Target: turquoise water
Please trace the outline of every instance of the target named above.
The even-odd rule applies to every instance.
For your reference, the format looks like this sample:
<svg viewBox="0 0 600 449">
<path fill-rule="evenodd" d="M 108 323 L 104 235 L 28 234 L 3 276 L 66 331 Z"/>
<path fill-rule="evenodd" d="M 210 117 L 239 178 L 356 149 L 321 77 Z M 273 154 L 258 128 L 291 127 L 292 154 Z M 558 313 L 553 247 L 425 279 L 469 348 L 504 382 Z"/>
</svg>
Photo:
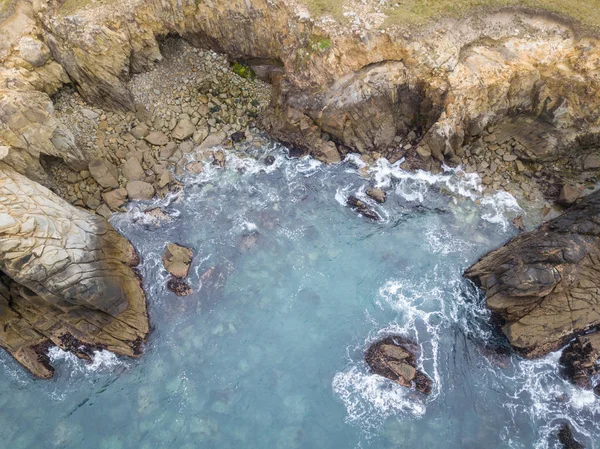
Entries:
<svg viewBox="0 0 600 449">
<path fill-rule="evenodd" d="M 209 167 L 205 174 L 185 178 L 185 191 L 155 203 L 132 204 L 129 211 L 114 218 L 112 223 L 132 241 L 140 253 L 153 330 L 141 359 L 135 361 L 99 352 L 90 366 L 56 349 L 51 352 L 58 374 L 51 381 L 33 380 L 6 354 L 0 354 L 0 448 L 179 448 L 323 448 L 558 448 L 553 435 L 562 419 L 571 421 L 578 438 L 593 448 L 600 435 L 596 425 L 599 409 L 593 395 L 573 388 L 558 377 L 555 354 L 534 363 L 486 349 L 486 343 L 500 341 L 492 331 L 479 293 L 460 274 L 480 256 L 515 234 L 509 220 L 523 212 L 508 193 L 484 196 L 477 176 L 449 170 L 440 175 L 410 174 L 381 161 L 368 172 L 368 179 L 358 174 L 362 165 L 356 156 L 330 168 L 310 159 L 288 159 L 285 150 L 276 146 L 252 150 L 260 160 L 238 158 L 229 151 L 226 171 Z M 427 398 L 369 373 L 362 356 L 368 344 L 390 333 L 400 333 L 418 342 L 422 351 L 419 364 L 434 382 L 433 394 Z M 167 277 L 159 259 L 166 243 L 174 241 L 192 248 L 195 254 L 189 281 L 195 293 L 178 298 L 165 288 Z M 384 219 L 380 224 L 369 221 L 344 206 L 346 195 L 361 193 L 371 182 L 386 187 L 390 195 L 383 206 L 372 204 Z M 151 205 L 163 207 L 169 217 L 160 221 L 143 212 Z M 262 161 L 267 153 L 277 156 L 274 165 L 266 166 Z M 213 266 L 212 277 L 200 276 Z"/>
</svg>

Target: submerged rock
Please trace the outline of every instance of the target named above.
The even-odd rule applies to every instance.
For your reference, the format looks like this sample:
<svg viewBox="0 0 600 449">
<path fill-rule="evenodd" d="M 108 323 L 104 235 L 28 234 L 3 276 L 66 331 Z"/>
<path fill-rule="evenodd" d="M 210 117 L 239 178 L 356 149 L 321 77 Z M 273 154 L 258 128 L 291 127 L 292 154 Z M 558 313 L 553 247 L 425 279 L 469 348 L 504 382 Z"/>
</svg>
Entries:
<svg viewBox="0 0 600 449">
<path fill-rule="evenodd" d="M 598 274 L 600 261 L 600 192 L 595 192 L 560 216 L 545 223 L 536 230 L 519 235 L 501 248 L 489 253 L 465 272 L 465 276 L 472 280 L 487 292 L 487 306 L 501 319 L 503 332 L 512 346 L 525 357 L 540 357 L 558 349 L 577 335 L 585 332 L 600 324 L 600 278 Z"/>
<path fill-rule="evenodd" d="M 167 283 L 167 288 L 172 292 L 178 296 L 187 296 L 194 292 L 189 285 L 186 280 L 174 277 L 169 279 Z"/>
<path fill-rule="evenodd" d="M 381 219 L 379 215 L 365 203 L 354 196 L 349 196 L 347 200 L 347 205 L 360 214 L 369 219 L 377 221 Z"/>
<path fill-rule="evenodd" d="M 169 243 L 162 257 L 163 264 L 166 270 L 172 275 L 177 278 L 187 278 L 192 260 L 193 254 L 191 250 L 185 247 L 173 243 Z"/>
<path fill-rule="evenodd" d="M 365 359 L 370 368 L 374 373 L 387 378 L 403 386 L 409 387 L 413 387 L 417 390 L 427 395 L 431 393 L 431 384 L 430 380 L 424 373 L 417 369 L 416 360 L 416 355 L 419 349 L 417 344 L 400 336 L 390 336 L 371 345 L 368 349 L 365 355 Z"/>
<path fill-rule="evenodd" d="M 575 439 L 572 433 L 571 427 L 567 423 L 563 423 L 558 433 L 558 439 L 562 444 L 564 449 L 585 449 L 585 447 Z"/>
</svg>

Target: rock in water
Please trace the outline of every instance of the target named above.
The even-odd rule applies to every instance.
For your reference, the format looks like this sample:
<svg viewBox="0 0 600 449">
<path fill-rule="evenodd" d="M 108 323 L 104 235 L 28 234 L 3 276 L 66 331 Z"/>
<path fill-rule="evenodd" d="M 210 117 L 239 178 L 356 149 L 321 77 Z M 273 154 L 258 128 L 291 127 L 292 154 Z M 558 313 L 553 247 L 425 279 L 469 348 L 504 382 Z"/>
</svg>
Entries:
<svg viewBox="0 0 600 449">
<path fill-rule="evenodd" d="M 417 344 L 400 336 L 390 336 L 371 345 L 366 352 L 365 359 L 370 368 L 374 373 L 387 378 L 401 385 L 408 387 L 413 387 L 417 390 L 427 395 L 431 393 L 431 385 L 430 380 L 424 373 L 417 369 L 416 358 L 419 348 Z"/>
<path fill-rule="evenodd" d="M 387 197 L 386 192 L 381 189 L 377 188 L 371 188 L 367 189 L 366 194 L 375 200 L 380 203 L 384 203 L 385 202 Z"/>
<path fill-rule="evenodd" d="M 575 440 L 570 427 L 567 423 L 563 423 L 558 433 L 558 439 L 562 444 L 564 449 L 586 449 L 582 444 Z"/>
<path fill-rule="evenodd" d="M 193 291 L 187 282 L 183 279 L 173 277 L 173 278 L 169 279 L 167 283 L 167 288 L 177 296 L 186 296 L 190 295 Z"/>
<path fill-rule="evenodd" d="M 162 258 L 163 264 L 166 270 L 175 277 L 182 279 L 187 277 L 192 260 L 193 254 L 191 250 L 185 247 L 170 242 L 167 246 Z"/>
<path fill-rule="evenodd" d="M 573 341 L 564 349 L 559 361 L 561 368 L 561 374 L 568 379 L 574 384 L 582 388 L 588 389 L 592 389 L 592 382 L 591 377 L 600 372 L 600 367 L 596 363 L 600 356 L 600 331 L 595 333 L 584 335 L 577 338 Z"/>
<path fill-rule="evenodd" d="M 377 221 L 381 219 L 379 215 L 365 203 L 354 196 L 349 196 L 347 200 L 347 205 L 360 214 L 369 219 Z"/>
<path fill-rule="evenodd" d="M 0 270 L 4 273 L 0 277 L 0 345 L 34 375 L 46 378 L 54 375 L 47 356 L 47 347 L 55 345 L 80 357 L 89 358 L 89 348 L 107 349 L 115 353 L 130 356 L 138 356 L 149 329 L 145 298 L 139 279 L 132 269 L 139 260 L 131 244 L 116 232 L 104 218 L 72 206 L 47 189 L 0 163 Z"/>
<path fill-rule="evenodd" d="M 560 348 L 577 335 L 585 332 L 600 324 L 600 279 L 598 273 L 600 263 L 600 190 L 590 195 L 560 216 L 545 223 L 536 230 L 521 234 L 502 247 L 486 255 L 465 272 L 465 276 L 472 280 L 487 292 L 487 305 L 503 322 L 502 330 L 512 347 L 527 357 L 538 357 Z"/>
</svg>

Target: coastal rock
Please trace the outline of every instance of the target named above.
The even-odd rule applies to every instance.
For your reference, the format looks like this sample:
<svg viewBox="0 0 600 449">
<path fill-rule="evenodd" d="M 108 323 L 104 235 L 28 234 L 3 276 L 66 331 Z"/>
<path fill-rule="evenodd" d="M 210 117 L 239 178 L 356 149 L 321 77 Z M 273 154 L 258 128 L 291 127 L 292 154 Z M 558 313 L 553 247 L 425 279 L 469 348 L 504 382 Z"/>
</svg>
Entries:
<svg viewBox="0 0 600 449">
<path fill-rule="evenodd" d="M 118 354 L 136 356 L 141 353 L 141 346 L 149 331 L 145 297 L 138 278 L 132 269 L 139 260 L 131 244 L 116 232 L 104 218 L 72 206 L 47 189 L 0 163 L 0 269 L 3 273 L 0 277 L 0 345 L 33 374 L 40 377 L 52 377 L 53 370 L 46 355 L 47 347 L 55 345 L 82 358 L 89 358 L 91 349 L 107 349 Z"/>
<path fill-rule="evenodd" d="M 127 191 L 124 187 L 107 192 L 103 193 L 102 196 L 105 202 L 111 209 L 116 210 L 120 207 L 126 202 L 127 198 Z"/>
<path fill-rule="evenodd" d="M 30 36 L 24 36 L 19 43 L 19 50 L 21 58 L 34 66 L 38 67 L 44 65 L 51 57 L 50 51 L 46 44 Z"/>
<path fill-rule="evenodd" d="M 162 257 L 163 265 L 168 272 L 173 276 L 177 278 L 186 278 L 188 274 L 191 265 L 193 254 L 191 250 L 185 247 L 172 243 L 168 244 Z"/>
<path fill-rule="evenodd" d="M 133 200 L 149 200 L 153 198 L 155 193 L 154 187 L 150 184 L 146 182 L 140 181 L 132 181 L 127 184 L 126 189 L 129 198 Z"/>
<path fill-rule="evenodd" d="M 202 151 L 206 149 L 210 149 L 220 145 L 227 137 L 224 132 L 216 132 L 218 133 L 213 133 L 207 136 L 202 142 L 198 148 L 199 151 Z"/>
<path fill-rule="evenodd" d="M 576 336 L 589 330 L 600 324 L 600 279 L 597 275 L 600 257 L 600 190 L 590 195 L 558 217 L 543 224 L 536 230 L 520 234 L 503 247 L 489 253 L 467 270 L 464 275 L 486 290 L 488 306 L 503 324 L 502 330 L 511 345 L 520 353 L 527 357 L 540 357 L 560 348 Z"/>
<path fill-rule="evenodd" d="M 413 387 L 417 390 L 427 395 L 431 393 L 431 383 L 428 377 L 417 368 L 416 359 L 419 349 L 417 344 L 400 336 L 390 336 L 371 345 L 368 349 L 365 355 L 365 359 L 371 370 L 374 373 L 387 378 L 405 387 Z"/>
<path fill-rule="evenodd" d="M 170 278 L 167 282 L 167 288 L 172 292 L 178 296 L 187 296 L 194 292 L 185 279 L 175 278 Z"/>
<path fill-rule="evenodd" d="M 113 164 L 106 160 L 102 159 L 94 159 L 89 164 L 88 168 L 91 175 L 103 188 L 119 188 L 118 175 L 118 170 Z"/>
<path fill-rule="evenodd" d="M 132 157 L 127 159 L 125 163 L 121 166 L 122 173 L 125 178 L 129 181 L 137 181 L 141 180 L 145 177 L 145 173 L 138 159 Z"/>
<path fill-rule="evenodd" d="M 347 205 L 364 217 L 378 222 L 381 218 L 378 214 L 365 203 L 354 196 L 349 196 L 347 199 Z"/>
<path fill-rule="evenodd" d="M 178 140 L 183 140 L 187 139 L 193 135 L 196 129 L 190 118 L 186 117 L 178 121 L 176 126 L 171 133 L 172 137 Z"/>
<path fill-rule="evenodd" d="M 600 333 L 597 332 L 576 337 L 562 352 L 559 362 L 561 369 L 561 374 L 573 383 L 579 387 L 587 389 L 592 389 L 592 377 L 600 372 L 600 367 L 597 363 L 600 358 Z"/>
<path fill-rule="evenodd" d="M 169 141 L 168 137 L 163 133 L 158 131 L 152 131 L 143 138 L 149 143 L 156 146 L 161 146 L 166 145 Z"/>
<path fill-rule="evenodd" d="M 570 206 L 573 204 L 581 197 L 582 193 L 581 189 L 570 185 L 565 183 L 561 189 L 558 200 L 559 204 L 566 207 Z"/>
<path fill-rule="evenodd" d="M 384 203 L 386 200 L 387 195 L 386 192 L 378 188 L 369 188 L 365 191 L 367 195 L 375 200 L 380 203 Z"/>
<path fill-rule="evenodd" d="M 585 449 L 585 447 L 574 438 L 571 428 L 567 423 L 561 424 L 558 434 L 558 438 L 564 449 Z"/>
</svg>

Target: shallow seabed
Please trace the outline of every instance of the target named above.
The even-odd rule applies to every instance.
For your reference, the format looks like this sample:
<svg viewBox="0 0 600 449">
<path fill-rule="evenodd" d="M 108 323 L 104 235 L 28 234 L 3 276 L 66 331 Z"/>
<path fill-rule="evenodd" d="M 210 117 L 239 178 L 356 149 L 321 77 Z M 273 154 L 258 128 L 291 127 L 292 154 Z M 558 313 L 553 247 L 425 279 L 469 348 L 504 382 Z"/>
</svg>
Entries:
<svg viewBox="0 0 600 449">
<path fill-rule="evenodd" d="M 560 421 L 569 419 L 578 438 L 592 449 L 600 438 L 596 423 L 600 409 L 591 393 L 575 389 L 558 377 L 555 354 L 534 362 L 491 351 L 485 343 L 496 342 L 479 292 L 460 276 L 466 267 L 516 233 L 509 220 L 524 212 L 508 193 L 482 196 L 479 177 L 451 169 L 439 175 L 406 172 L 381 160 L 369 172 L 372 181 L 388 189 L 388 201 L 382 206 L 371 203 L 385 220 L 374 224 L 344 206 L 346 196 L 358 190 L 361 197 L 369 181 L 358 175 L 363 163 L 353 155 L 341 164 L 327 167 L 311 159 L 289 159 L 282 147 L 253 149 L 258 160 L 227 154 L 227 170 L 208 167 L 204 174 L 185 178 L 185 191 L 161 201 L 131 205 L 129 211 L 113 218 L 113 224 L 133 242 L 142 257 L 141 270 L 148 296 L 153 331 L 141 360 L 128 360 L 101 351 L 90 366 L 57 349 L 50 352 L 58 373 L 51 381 L 32 380 L 7 354 L 0 354 L 0 448 L 180 448 L 321 448 L 558 448 L 554 435 Z M 419 365 L 434 380 L 434 392 L 428 398 L 369 373 L 362 356 L 368 344 L 390 333 L 400 333 L 417 341 L 422 349 Z M 190 279 L 194 294 L 180 299 L 168 291 L 160 258 L 167 241 L 190 246 L 195 253 Z M 161 221 L 143 212 L 150 206 L 162 206 L 170 217 Z M 268 153 L 277 156 L 271 167 L 262 162 Z"/>
</svg>

